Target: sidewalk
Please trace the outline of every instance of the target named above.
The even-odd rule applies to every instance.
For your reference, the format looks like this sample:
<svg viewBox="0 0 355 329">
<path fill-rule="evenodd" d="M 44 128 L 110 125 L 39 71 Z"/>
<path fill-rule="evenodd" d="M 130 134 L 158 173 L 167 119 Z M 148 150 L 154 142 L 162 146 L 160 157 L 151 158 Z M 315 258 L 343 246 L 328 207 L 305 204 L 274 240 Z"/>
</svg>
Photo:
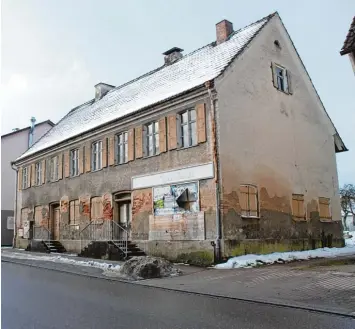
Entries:
<svg viewBox="0 0 355 329">
<path fill-rule="evenodd" d="M 355 256 L 336 258 L 336 264 L 332 264 L 332 261 L 319 259 L 301 262 L 246 269 L 208 269 L 182 265 L 176 265 L 184 273 L 180 277 L 146 280 L 133 282 L 140 285 L 209 295 L 285 305 L 355 316 Z M 81 266 L 53 261 L 48 261 L 48 256 L 52 257 L 58 255 L 48 254 L 31 253 L 10 249 L 2 249 L 2 261 L 9 261 L 56 270 L 108 279 L 107 272 L 101 268 L 92 266 Z M 97 265 L 110 263 L 114 266 L 122 264 L 120 262 L 85 259 L 73 256 L 66 256 L 64 253 L 63 257 L 76 261 L 93 262 Z M 122 281 L 115 277 L 114 272 L 110 272 L 109 279 Z M 24 259 L 14 258 L 15 253 L 20 253 Z"/>
</svg>

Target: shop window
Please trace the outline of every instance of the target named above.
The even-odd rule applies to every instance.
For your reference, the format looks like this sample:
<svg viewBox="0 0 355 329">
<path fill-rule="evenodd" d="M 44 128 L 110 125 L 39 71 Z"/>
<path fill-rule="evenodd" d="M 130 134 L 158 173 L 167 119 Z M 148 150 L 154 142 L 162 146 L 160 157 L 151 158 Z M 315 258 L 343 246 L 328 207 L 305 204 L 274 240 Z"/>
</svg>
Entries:
<svg viewBox="0 0 355 329">
<path fill-rule="evenodd" d="M 195 182 L 191 183 L 171 185 L 162 186 L 153 188 L 154 209 L 154 213 L 156 216 L 163 215 L 175 214 L 180 213 L 188 213 L 199 212 L 198 184 Z"/>
</svg>

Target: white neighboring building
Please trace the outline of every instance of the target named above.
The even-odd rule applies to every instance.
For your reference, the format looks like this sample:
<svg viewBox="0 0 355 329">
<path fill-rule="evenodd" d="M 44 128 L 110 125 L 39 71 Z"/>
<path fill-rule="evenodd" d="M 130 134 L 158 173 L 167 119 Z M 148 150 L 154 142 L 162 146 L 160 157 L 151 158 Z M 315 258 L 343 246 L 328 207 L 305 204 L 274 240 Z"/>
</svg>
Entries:
<svg viewBox="0 0 355 329">
<path fill-rule="evenodd" d="M 353 215 L 351 214 L 349 214 L 346 219 L 345 224 L 346 224 L 346 228 L 344 228 L 344 230 L 349 231 L 355 231 L 355 219 Z"/>
<path fill-rule="evenodd" d="M 11 162 L 18 158 L 22 154 L 35 142 L 54 126 L 54 124 L 51 120 L 44 121 L 34 125 L 35 119 L 32 118 L 33 125 L 22 129 L 18 129 L 1 136 L 1 245 L 12 245 L 13 233 L 13 228 L 11 229 L 13 225 L 13 221 L 15 198 L 15 191 L 16 173 L 11 167 Z"/>
</svg>

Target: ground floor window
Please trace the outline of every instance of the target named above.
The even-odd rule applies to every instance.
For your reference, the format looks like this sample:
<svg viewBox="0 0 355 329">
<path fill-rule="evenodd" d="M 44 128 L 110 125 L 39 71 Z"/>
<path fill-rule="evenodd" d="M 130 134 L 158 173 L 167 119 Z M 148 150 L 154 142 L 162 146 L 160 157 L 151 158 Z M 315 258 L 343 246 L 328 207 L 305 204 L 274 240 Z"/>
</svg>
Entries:
<svg viewBox="0 0 355 329">
<path fill-rule="evenodd" d="M 168 185 L 153 188 L 154 211 L 154 215 L 158 216 L 161 215 L 167 215 L 179 213 L 194 212 L 199 212 L 199 199 L 198 182 L 193 182 L 191 183 Z"/>
</svg>

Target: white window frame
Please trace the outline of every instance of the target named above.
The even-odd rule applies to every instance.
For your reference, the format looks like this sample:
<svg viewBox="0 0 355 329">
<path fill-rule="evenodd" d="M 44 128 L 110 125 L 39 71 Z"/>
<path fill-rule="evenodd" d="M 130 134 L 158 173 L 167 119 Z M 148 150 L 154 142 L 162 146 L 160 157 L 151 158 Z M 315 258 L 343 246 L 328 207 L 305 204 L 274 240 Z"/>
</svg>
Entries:
<svg viewBox="0 0 355 329">
<path fill-rule="evenodd" d="M 283 92 L 285 93 L 289 93 L 288 78 L 287 74 L 287 70 L 283 67 L 277 64 L 274 64 L 275 74 L 276 80 L 276 85 L 278 90 Z M 282 87 L 280 84 L 281 82 L 279 81 L 282 81 Z M 278 74 L 278 72 L 281 72 L 281 75 Z"/>
<path fill-rule="evenodd" d="M 70 150 L 70 177 L 74 177 L 79 175 L 79 159 L 80 161 L 79 149 L 74 149 Z"/>
<path fill-rule="evenodd" d="M 59 156 L 55 156 L 50 159 L 50 181 L 53 182 L 58 180 L 59 178 Z"/>
<path fill-rule="evenodd" d="M 116 135 L 116 163 L 119 164 L 123 164 L 128 162 L 128 132 L 126 131 Z"/>
<path fill-rule="evenodd" d="M 96 171 L 102 169 L 102 140 L 92 143 L 92 158 L 91 163 L 92 171 Z"/>
<path fill-rule="evenodd" d="M 197 141 L 197 114 L 195 109 L 193 108 L 192 108 L 182 112 L 179 114 L 180 126 L 180 143 L 182 148 L 186 148 L 194 146 L 198 144 Z M 187 114 L 187 122 L 183 122 L 183 116 L 186 112 Z M 187 136 L 185 136 L 184 131 L 184 127 L 186 127 L 187 125 Z M 187 138 L 188 143 L 185 146 L 185 141 Z M 195 116 L 193 120 L 191 113 L 192 115 L 193 112 Z M 192 128 L 192 127 L 194 127 L 194 133 Z M 194 136 L 194 141 L 193 139 Z"/>
<path fill-rule="evenodd" d="M 43 171 L 42 165 L 42 161 L 40 161 L 35 164 L 35 185 L 37 186 L 41 185 L 42 177 L 42 169 Z"/>
<path fill-rule="evenodd" d="M 27 166 L 28 167 L 24 167 L 22 173 L 22 181 L 21 186 L 22 184 L 22 189 L 25 189 L 29 187 L 28 184 L 29 167 Z"/>
<path fill-rule="evenodd" d="M 147 157 L 156 155 L 160 153 L 159 146 L 159 121 L 154 121 L 145 125 L 145 137 L 144 135 L 145 141 L 145 156 Z M 151 131 L 150 130 L 150 126 L 151 128 L 152 126 Z"/>
</svg>

